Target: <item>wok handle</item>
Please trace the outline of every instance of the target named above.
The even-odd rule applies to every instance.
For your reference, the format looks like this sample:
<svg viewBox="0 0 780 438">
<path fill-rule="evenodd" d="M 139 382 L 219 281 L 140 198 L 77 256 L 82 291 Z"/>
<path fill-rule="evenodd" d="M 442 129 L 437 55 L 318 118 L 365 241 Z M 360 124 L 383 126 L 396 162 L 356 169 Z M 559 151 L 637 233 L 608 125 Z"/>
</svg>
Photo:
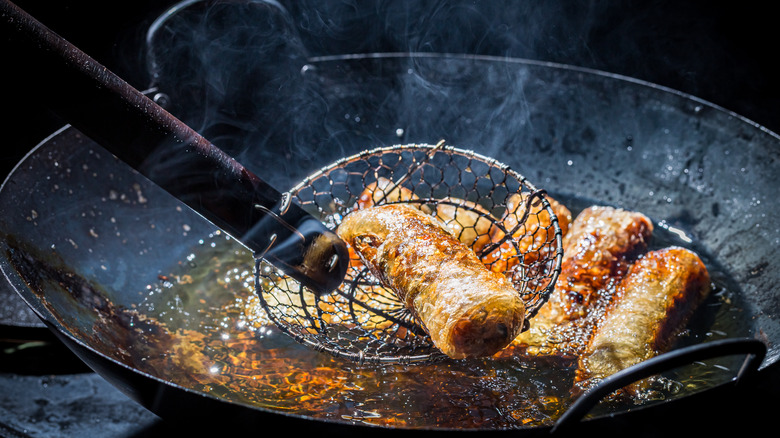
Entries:
<svg viewBox="0 0 780 438">
<path fill-rule="evenodd" d="M 632 383 L 663 372 L 698 361 L 729 355 L 746 354 L 747 356 L 734 381 L 739 382 L 746 374 L 756 372 L 766 354 L 767 348 L 765 344 L 757 339 L 747 338 L 734 338 L 699 344 L 671 351 L 647 360 L 607 377 L 596 386 L 588 390 L 580 397 L 572 405 L 556 422 L 551 431 L 554 432 L 569 428 L 584 417 L 600 400 L 611 393 Z"/>
<path fill-rule="evenodd" d="M 315 291 L 322 293 L 331 291 L 340 285 L 346 271 L 348 259 L 346 245 L 319 221 L 178 119 L 96 61 L 7 0 L 0 0 L 0 42 L 8 46 L 4 69 L 16 74 L 18 81 L 9 86 L 26 85 L 37 96 L 41 97 L 52 111 L 132 167 L 281 270 Z"/>
</svg>

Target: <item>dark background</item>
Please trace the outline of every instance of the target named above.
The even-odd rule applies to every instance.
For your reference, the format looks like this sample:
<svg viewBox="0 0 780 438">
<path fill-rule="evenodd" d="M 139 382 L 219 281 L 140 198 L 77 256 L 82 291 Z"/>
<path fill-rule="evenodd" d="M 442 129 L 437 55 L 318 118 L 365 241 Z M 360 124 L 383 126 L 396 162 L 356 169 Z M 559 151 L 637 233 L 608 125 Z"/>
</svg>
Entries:
<svg viewBox="0 0 780 438">
<path fill-rule="evenodd" d="M 750 0 L 738 2 L 691 0 L 682 2 L 663 0 L 657 1 L 585 2 L 503 2 L 509 7 L 528 8 L 529 19 L 520 28 L 501 21 L 501 17 L 480 16 L 481 28 L 469 29 L 475 38 L 459 47 L 451 47 L 439 41 L 417 42 L 410 48 L 418 50 L 459 49 L 464 52 L 511 56 L 576 65 L 633 77 L 691 94 L 744 116 L 776 132 L 780 131 L 780 85 L 776 82 L 780 71 L 776 61 L 777 45 L 780 41 L 771 7 L 765 2 Z M 167 0 L 122 0 L 107 2 L 88 0 L 17 0 L 16 4 L 139 89 L 150 84 L 143 66 L 142 48 L 144 32 L 152 20 L 174 2 Z M 34 91 L 5 80 L 2 125 L 5 138 L 0 155 L 2 175 L 30 148 L 63 123 L 36 102 Z M 360 47 L 358 41 L 340 42 L 336 50 L 406 50 L 397 43 L 392 47 Z M 480 1 L 460 1 L 451 2 L 421 2 L 425 4 L 454 3 L 480 9 Z M 5 59 L 0 74 L 7 75 L 17 60 Z M 326 1 L 322 4 L 349 4 L 341 1 Z M 511 33 L 499 39 L 503 27 Z M 500 22 L 489 29 L 491 19 Z M 542 29 L 526 29 L 535 23 Z M 354 12 L 354 8 L 344 7 L 345 11 Z M 448 23 L 456 27 L 464 23 Z"/>
<path fill-rule="evenodd" d="M 771 3 L 750 0 L 737 2 L 692 0 L 682 1 L 560 2 L 505 2 L 508 7 L 526 7 L 531 17 L 525 24 L 537 23 L 545 29 L 529 36 L 495 16 L 482 17 L 483 28 L 472 28 L 475 38 L 462 47 L 464 52 L 511 56 L 576 65 L 619 74 L 651 82 L 693 95 L 739 114 L 774 132 L 780 132 L 780 69 L 775 58 L 780 40 Z M 142 46 L 143 36 L 149 23 L 174 2 L 146 0 L 89 1 L 85 0 L 16 0 L 16 4 L 141 90 L 150 83 L 143 68 Z M 776 367 L 755 382 L 727 395 L 717 408 L 691 409 L 691 422 L 702 426 L 665 425 L 662 418 L 645 420 L 646 431 L 699 430 L 712 433 L 723 430 L 766 433 L 760 426 L 774 427 L 780 384 Z M 4 177 L 27 151 L 65 123 L 37 102 L 35 90 L 19 85 L 10 73 L 23 59 L 9 59 L 3 55 L 0 70 L 4 84 L 2 104 L 5 110 L 0 119 L 3 135 L 0 145 L 0 178 Z M 113 424 L 117 433 L 108 436 L 147 436 L 171 432 L 153 417 L 131 407 L 126 411 L 116 408 L 124 402 L 121 395 L 100 395 L 111 388 L 90 380 L 91 389 L 115 408 L 90 417 L 97 437 L 107 431 L 99 425 Z M 60 363 L 62 374 L 70 371 L 87 372 L 64 351 L 55 349 L 44 359 Z M 20 382 L 34 375 L 37 386 L 30 391 L 41 390 L 42 373 L 33 369 L 23 370 L 0 366 L 0 373 L 18 374 Z M 445 48 L 447 44 L 434 39 L 429 42 L 416 42 L 412 48 Z M 343 42 L 336 50 L 360 50 L 359 41 Z M 24 436 L 2 426 L 4 419 L 0 418 L 0 435 Z M 347 2 L 322 2 L 331 5 L 355 11 Z M 478 9 L 480 2 L 460 1 L 455 3 Z M 39 399 L 20 397 L 19 403 L 40 403 Z M 444 2 L 423 2 L 433 9 Z M 740 403 L 729 405 L 728 397 L 739 398 Z M 37 423 L 51 421 L 52 416 L 43 416 Z M 501 28 L 511 33 L 499 38 Z M 390 51 L 400 48 L 388 41 Z M 0 47 L 5 53 L 5 41 L 0 41 Z M 496 19 L 495 27 L 491 27 L 489 19 Z"/>
</svg>

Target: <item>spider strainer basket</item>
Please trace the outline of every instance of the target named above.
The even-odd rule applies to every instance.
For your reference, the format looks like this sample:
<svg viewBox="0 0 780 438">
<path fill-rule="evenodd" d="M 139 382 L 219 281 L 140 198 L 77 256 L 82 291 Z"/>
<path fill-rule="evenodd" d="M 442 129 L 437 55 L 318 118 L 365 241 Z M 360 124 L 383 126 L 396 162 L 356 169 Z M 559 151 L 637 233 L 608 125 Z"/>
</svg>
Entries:
<svg viewBox="0 0 780 438">
<path fill-rule="evenodd" d="M 561 233 L 557 218 L 544 193 L 507 166 L 493 159 L 439 143 L 435 146 L 422 144 L 402 145 L 373 149 L 339 160 L 308 177 L 289 192 L 291 199 L 335 231 L 344 216 L 355 210 L 381 204 L 405 202 L 439 218 L 452 233 L 475 252 L 489 269 L 504 273 L 511 281 L 526 305 L 526 318 L 531 318 L 546 301 L 559 274 L 562 256 Z M 300 342 L 312 348 L 362 363 L 410 363 L 436 361 L 445 357 L 434 345 L 411 311 L 370 273 L 354 252 L 350 250 L 350 264 L 343 282 L 334 293 L 318 295 L 257 257 L 257 293 L 271 320 L 282 330 Z"/>
</svg>

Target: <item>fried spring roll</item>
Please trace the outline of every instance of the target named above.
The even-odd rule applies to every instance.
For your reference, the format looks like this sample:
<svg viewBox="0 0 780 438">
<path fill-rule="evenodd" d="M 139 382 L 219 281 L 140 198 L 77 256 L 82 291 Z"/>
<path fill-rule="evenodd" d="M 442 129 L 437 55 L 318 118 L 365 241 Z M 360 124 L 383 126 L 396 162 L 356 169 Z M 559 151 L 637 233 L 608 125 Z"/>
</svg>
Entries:
<svg viewBox="0 0 780 438">
<path fill-rule="evenodd" d="M 556 247 L 550 241 L 555 237 L 551 217 L 541 202 L 534 203 L 528 208 L 525 201 L 526 197 L 519 194 L 511 194 L 507 200 L 507 210 L 501 220 L 504 229 L 513 231 L 528 209 L 528 214 L 525 224 L 518 228 L 512 237 L 513 241 L 504 242 L 500 247 L 487 254 L 479 254 L 489 243 L 501 241 L 506 234 L 495 224 L 496 220 L 489 212 L 479 205 L 469 201 L 450 197 L 444 199 L 434 207 L 436 215 L 455 236 L 480 256 L 483 262 L 496 272 L 506 273 L 522 260 L 527 265 L 551 257 Z M 357 204 L 360 210 L 377 204 L 413 201 L 419 199 L 411 190 L 403 187 L 395 187 L 391 181 L 380 176 L 377 181 L 368 185 L 360 195 Z M 572 220 L 571 212 L 564 205 L 548 196 L 547 198 L 557 218 L 564 236 Z M 417 206 L 427 213 L 432 210 L 423 204 L 411 202 L 410 205 Z"/>
<path fill-rule="evenodd" d="M 445 354 L 453 358 L 488 356 L 505 347 L 522 329 L 525 313 L 524 304 L 508 279 L 503 275 L 488 270 L 471 250 L 449 233 L 440 221 L 407 204 L 389 204 L 355 211 L 347 215 L 337 229 L 338 235 L 353 248 L 363 262 L 385 287 L 391 289 L 412 312 L 431 337 L 434 344 Z"/>
<path fill-rule="evenodd" d="M 481 257 L 484 262 L 497 272 L 507 272 L 521 262 L 527 266 L 539 261 L 552 258 L 558 246 L 554 245 L 555 231 L 552 224 L 552 218 L 541 202 L 532 203 L 529 208 L 526 202 L 526 197 L 518 194 L 512 194 L 507 201 L 507 211 L 502 219 L 503 228 L 509 231 L 514 230 L 527 212 L 527 217 L 524 224 L 517 228 L 512 237 L 512 241 L 504 242 L 500 247 Z M 566 206 L 547 195 L 548 201 L 561 229 L 562 235 L 566 235 L 572 220 L 571 212 Z M 491 231 L 491 241 L 498 242 L 504 238 L 505 234 L 501 229 L 494 227 Z"/>
<path fill-rule="evenodd" d="M 492 231 L 499 228 L 495 225 L 496 221 L 485 208 L 472 202 L 456 198 L 446 198 L 436 205 L 436 215 L 453 235 L 478 254 L 491 240 Z"/>
<path fill-rule="evenodd" d="M 653 226 L 651 221 L 642 213 L 604 206 L 592 206 L 580 213 L 563 241 L 565 259 L 556 292 L 550 299 L 549 315 L 556 322 L 578 319 L 592 313 L 593 307 L 599 301 L 604 301 L 604 292 L 624 275 L 629 262 L 645 251 L 652 236 Z"/>
<path fill-rule="evenodd" d="M 357 202 L 357 208 L 362 209 L 377 205 L 402 201 L 415 200 L 419 198 L 409 189 L 402 186 L 397 186 L 390 180 L 380 176 L 376 181 L 366 186 L 359 196 Z"/>
<path fill-rule="evenodd" d="M 604 312 L 620 279 L 624 276 L 634 258 L 645 251 L 652 234 L 653 226 L 649 219 L 640 213 L 605 206 L 593 206 L 582 211 L 572 223 L 563 240 L 564 252 L 561 271 L 552 294 L 536 315 L 530 319 L 530 328 L 513 341 L 510 348 L 500 355 L 519 354 L 534 356 L 552 356 L 572 360 L 581 354 L 594 330 L 597 320 Z"/>
<path fill-rule="evenodd" d="M 655 356 L 669 349 L 676 336 L 684 326 L 694 311 L 710 292 L 710 279 L 707 269 L 696 253 L 683 248 L 673 247 L 649 252 L 633 264 L 625 277 L 618 286 L 615 296 L 579 361 L 576 377 L 576 388 L 582 390 L 617 372 Z M 649 381 L 645 380 L 631 385 L 623 390 L 628 394 L 634 395 L 647 385 Z"/>
<path fill-rule="evenodd" d="M 447 197 L 437 203 L 435 209 L 436 217 L 440 219 L 451 233 L 474 251 L 477 252 L 490 242 L 492 230 L 498 228 L 494 225 L 495 219 L 491 217 L 489 212 L 477 204 L 459 198 Z M 418 202 L 419 197 L 414 194 L 412 190 L 402 186 L 395 186 L 393 182 L 386 178 L 380 176 L 376 182 L 369 184 L 361 193 L 358 198 L 357 207 L 361 209 L 377 205 L 410 201 L 409 205 L 418 208 L 427 214 L 432 211 L 429 206 Z"/>
</svg>

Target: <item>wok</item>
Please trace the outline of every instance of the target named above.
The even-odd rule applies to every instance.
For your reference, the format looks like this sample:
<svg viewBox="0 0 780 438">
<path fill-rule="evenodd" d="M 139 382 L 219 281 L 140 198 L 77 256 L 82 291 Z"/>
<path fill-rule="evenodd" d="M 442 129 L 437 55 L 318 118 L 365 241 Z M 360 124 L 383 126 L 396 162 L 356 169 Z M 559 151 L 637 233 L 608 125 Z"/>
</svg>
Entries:
<svg viewBox="0 0 780 438">
<path fill-rule="evenodd" d="M 13 70 L 19 82 L 33 87 L 53 111 L 76 126 L 111 152 L 221 228 L 237 238 L 256 253 L 306 286 L 319 293 L 332 292 L 343 280 L 347 250 L 345 244 L 319 221 L 294 204 L 287 202 L 286 196 L 148 98 L 103 66 L 9 1 L 0 2 L 2 39 L 10 43 L 8 58 L 16 62 Z M 121 125 L 111 124 L 116 120 L 123 120 Z M 57 86 L 61 81 L 66 87 Z"/>
<path fill-rule="evenodd" d="M 697 249 L 715 275 L 719 292 L 696 320 L 683 344 L 758 338 L 766 348 L 765 358 L 752 342 L 738 342 L 737 356 L 706 363 L 707 383 L 645 407 L 649 412 L 731 383 L 746 354 L 762 358 L 760 369 L 777 362 L 777 259 L 778 225 L 770 204 L 777 182 L 778 136 L 739 116 L 697 98 L 629 78 L 575 67 L 517 59 L 431 54 L 373 54 L 309 59 L 289 68 L 300 72 L 255 115 L 266 136 L 251 131 L 241 138 L 262 152 L 251 162 L 270 181 L 286 187 L 330 161 L 375 145 L 429 141 L 432 137 L 497 158 L 519 170 L 575 209 L 598 202 L 643 211 L 658 224 L 657 244 L 678 243 Z M 298 428 L 328 426 L 349 433 L 369 426 L 372 432 L 403 429 L 447 431 L 452 427 L 414 416 L 415 412 L 438 412 L 457 398 L 426 396 L 425 384 L 396 395 L 381 393 L 385 381 L 416 376 L 420 369 L 376 369 L 355 367 L 289 343 L 268 327 L 251 327 L 262 317 L 252 313 L 251 293 L 243 282 L 252 266 L 251 255 L 217 229 L 71 127 L 64 127 L 34 149 L 17 167 L 0 189 L 3 241 L 0 265 L 12 286 L 49 327 L 88 364 L 131 397 L 166 419 L 215 412 L 225 420 L 289 423 Z M 558 373 L 512 366 L 504 378 L 473 385 L 479 401 L 492 400 L 488 392 L 530 390 L 521 380 L 556 382 Z M 244 386 L 234 387 L 217 378 L 204 383 L 203 369 L 225 379 L 248 367 L 235 361 L 247 357 L 284 368 L 290 359 L 301 380 L 279 374 L 241 375 Z M 534 432 L 550 430 L 551 421 L 528 426 L 510 416 L 502 423 L 463 423 L 459 428 Z M 521 400 L 497 400 L 516 404 L 488 406 L 488 410 L 518 409 L 538 395 L 525 393 Z M 337 392 L 312 376 L 332 376 L 358 379 L 344 382 Z M 636 411 L 634 406 L 593 414 L 595 420 Z M 400 422 L 389 426 L 370 427 L 389 411 Z M 280 109 L 306 109 L 306 117 L 278 117 Z M 381 392 L 362 399 L 357 386 L 379 386 Z M 299 391 L 294 401 L 272 398 L 275 391 Z M 281 163 L 292 154 L 296 160 L 287 165 L 265 166 L 267 162 Z M 284 137 L 286 149 L 270 147 Z M 567 405 L 551 407 L 558 416 Z M 690 369 L 672 375 L 680 380 Z"/>
</svg>

